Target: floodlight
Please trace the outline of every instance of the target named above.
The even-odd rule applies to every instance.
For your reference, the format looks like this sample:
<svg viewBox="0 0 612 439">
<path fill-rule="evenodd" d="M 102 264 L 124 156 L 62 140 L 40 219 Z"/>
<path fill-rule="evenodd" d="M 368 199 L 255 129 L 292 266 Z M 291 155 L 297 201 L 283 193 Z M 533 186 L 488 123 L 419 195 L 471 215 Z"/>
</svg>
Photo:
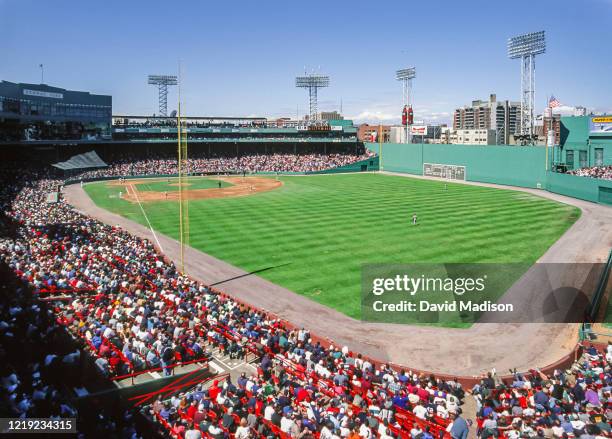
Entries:
<svg viewBox="0 0 612 439">
<path fill-rule="evenodd" d="M 401 69 L 396 71 L 396 79 L 402 81 L 408 79 L 412 79 L 416 77 L 416 71 L 414 67 L 410 67 L 410 68 Z"/>
<path fill-rule="evenodd" d="M 535 90 L 535 56 L 546 52 L 545 31 L 524 34 L 514 37 L 508 39 L 507 48 L 508 57 L 511 59 L 521 59 L 521 106 L 519 130 L 517 134 L 526 142 L 532 143 L 534 139 L 534 116 Z"/>
<path fill-rule="evenodd" d="M 545 53 L 546 49 L 545 38 L 545 31 L 540 31 L 521 35 L 514 37 L 508 39 L 508 58 L 513 59 L 520 58 L 527 55 L 536 55 Z"/>
<path fill-rule="evenodd" d="M 162 116 L 167 116 L 167 104 L 168 86 L 173 86 L 178 84 L 178 80 L 177 76 L 173 75 L 148 75 L 148 84 L 158 86 L 158 91 L 159 113 Z"/>
<path fill-rule="evenodd" d="M 310 116 L 309 123 L 312 124 L 316 122 L 318 118 L 318 111 L 317 92 L 319 88 L 329 87 L 331 77 L 324 75 L 312 73 L 302 76 L 297 76 L 295 81 L 296 87 L 309 89 L 309 104 Z"/>
</svg>

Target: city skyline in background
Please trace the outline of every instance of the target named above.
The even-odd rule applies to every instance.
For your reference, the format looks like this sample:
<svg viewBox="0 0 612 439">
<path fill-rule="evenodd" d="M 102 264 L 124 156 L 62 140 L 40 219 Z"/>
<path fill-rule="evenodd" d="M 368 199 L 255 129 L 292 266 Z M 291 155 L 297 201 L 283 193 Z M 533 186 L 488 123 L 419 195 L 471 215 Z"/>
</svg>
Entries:
<svg viewBox="0 0 612 439">
<path fill-rule="evenodd" d="M 306 91 L 295 88 L 295 76 L 311 70 L 330 75 L 332 84 L 318 94 L 320 111 L 342 110 L 344 116 L 358 123 L 398 123 L 401 117 L 402 97 L 401 84 L 395 80 L 395 69 L 416 66 L 413 100 L 416 119 L 431 123 L 451 123 L 454 109 L 495 93 L 500 100 L 520 101 L 520 62 L 506 58 L 506 41 L 511 36 L 545 29 L 548 52 L 536 59 L 536 112 L 541 113 L 552 94 L 563 104 L 555 110 L 569 115 L 576 105 L 597 113 L 612 113 L 612 89 L 605 82 L 612 72 L 612 60 L 602 52 L 602 45 L 611 37 L 612 0 L 517 2 L 502 5 L 478 0 L 459 5 L 449 2 L 434 10 L 427 5 L 387 2 L 381 9 L 364 2 L 331 5 L 314 1 L 312 9 L 273 1 L 264 6 L 249 3 L 211 4 L 189 1 L 180 9 L 156 2 L 125 4 L 113 1 L 82 8 L 80 3 L 69 0 L 54 5 L 32 1 L 0 0 L 0 22 L 5 36 L 0 44 L 0 57 L 7 62 L 0 64 L 0 80 L 40 83 L 40 64 L 44 65 L 44 82 L 49 85 L 113 95 L 113 113 L 151 115 L 157 112 L 157 90 L 146 83 L 148 74 L 178 74 L 179 59 L 182 65 L 184 114 L 191 115 L 302 117 L 309 111 Z M 170 90 L 168 110 L 176 109 L 177 87 Z"/>
</svg>

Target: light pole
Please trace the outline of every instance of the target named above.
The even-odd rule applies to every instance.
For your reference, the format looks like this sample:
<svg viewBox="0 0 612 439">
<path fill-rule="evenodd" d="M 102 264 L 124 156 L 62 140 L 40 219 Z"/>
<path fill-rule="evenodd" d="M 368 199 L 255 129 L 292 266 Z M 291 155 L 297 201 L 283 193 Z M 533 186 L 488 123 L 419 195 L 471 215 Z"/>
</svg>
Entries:
<svg viewBox="0 0 612 439">
<path fill-rule="evenodd" d="M 318 101 L 317 96 L 319 87 L 320 88 L 328 87 L 330 82 L 329 76 L 328 76 L 313 73 L 296 77 L 296 87 L 307 89 L 309 94 L 309 106 L 310 116 L 309 125 L 315 124 L 318 119 Z"/>
<path fill-rule="evenodd" d="M 411 121 L 412 115 L 407 113 L 412 111 L 411 103 L 412 91 L 412 81 L 416 76 L 416 71 L 415 67 L 401 69 L 396 71 L 396 80 L 401 81 L 403 86 L 403 107 L 402 124 L 404 125 L 405 133 L 405 143 L 409 143 L 409 126 L 413 122 Z"/>
<path fill-rule="evenodd" d="M 520 123 L 519 132 L 523 141 L 528 141 L 531 145 L 534 135 L 534 113 L 535 91 L 535 56 L 546 52 L 545 34 L 544 30 L 539 32 L 529 33 L 510 38 L 507 44 L 508 57 L 511 59 L 521 59 L 521 100 Z"/>
</svg>

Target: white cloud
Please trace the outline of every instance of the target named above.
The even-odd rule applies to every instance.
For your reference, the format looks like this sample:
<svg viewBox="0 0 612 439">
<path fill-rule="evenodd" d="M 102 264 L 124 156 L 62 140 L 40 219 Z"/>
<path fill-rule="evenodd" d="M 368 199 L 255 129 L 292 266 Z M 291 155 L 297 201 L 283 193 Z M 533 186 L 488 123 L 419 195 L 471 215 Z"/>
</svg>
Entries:
<svg viewBox="0 0 612 439">
<path fill-rule="evenodd" d="M 565 116 L 568 115 L 574 115 L 575 111 L 575 107 L 573 106 L 565 105 L 561 105 L 561 106 L 553 108 L 553 114 L 560 114 Z"/>
<path fill-rule="evenodd" d="M 401 120 L 401 113 L 392 113 L 388 111 L 374 110 L 365 110 L 355 115 L 347 117 L 358 123 L 374 123 L 399 124 Z M 451 116 L 449 112 L 444 111 L 440 112 L 420 109 L 415 108 L 414 114 L 415 120 L 423 121 L 426 123 L 449 123 Z"/>
<path fill-rule="evenodd" d="M 377 122 L 398 123 L 402 116 L 391 112 L 378 111 L 364 110 L 358 114 L 348 117 L 358 123 L 366 122 Z"/>
</svg>

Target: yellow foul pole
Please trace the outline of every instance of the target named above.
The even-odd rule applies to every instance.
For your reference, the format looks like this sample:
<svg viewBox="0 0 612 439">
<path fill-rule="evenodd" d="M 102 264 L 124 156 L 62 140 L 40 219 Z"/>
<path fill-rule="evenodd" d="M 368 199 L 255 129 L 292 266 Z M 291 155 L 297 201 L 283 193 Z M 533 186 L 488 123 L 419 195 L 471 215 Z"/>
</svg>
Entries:
<svg viewBox="0 0 612 439">
<path fill-rule="evenodd" d="M 186 150 L 186 131 L 184 131 L 182 116 L 181 99 L 182 99 L 181 92 L 182 84 L 181 65 L 179 60 L 178 101 L 177 124 L 177 133 L 178 143 L 177 147 L 178 159 L 178 180 L 179 202 L 179 230 L 180 252 L 180 271 L 185 274 L 185 253 L 186 237 L 188 233 L 188 212 L 185 201 L 184 184 L 185 184 L 184 177 L 186 170 L 187 151 Z"/>
<path fill-rule="evenodd" d="M 179 233 L 180 255 L 180 268 L 181 272 L 184 272 L 184 239 L 183 216 L 183 205 L 182 164 L 182 138 L 181 140 L 182 132 L 181 110 L 180 95 L 180 84 L 179 86 L 179 97 L 177 117 L 177 129 L 178 145 L 177 149 L 178 159 L 178 180 L 179 202 Z"/>
<path fill-rule="evenodd" d="M 188 185 L 190 170 L 188 159 L 188 153 L 187 132 L 186 128 L 181 137 L 182 145 L 182 150 L 183 166 L 182 168 L 184 176 L 184 183 Z M 187 246 L 190 244 L 190 230 L 189 207 L 189 197 L 184 194 L 182 202 L 183 203 L 184 237 L 184 245 Z"/>
<path fill-rule="evenodd" d="M 379 143 L 379 170 L 382 171 L 384 170 L 383 165 L 383 141 L 382 136 L 383 138 L 382 131 L 382 124 L 379 124 L 379 131 L 378 135 Z"/>
</svg>

